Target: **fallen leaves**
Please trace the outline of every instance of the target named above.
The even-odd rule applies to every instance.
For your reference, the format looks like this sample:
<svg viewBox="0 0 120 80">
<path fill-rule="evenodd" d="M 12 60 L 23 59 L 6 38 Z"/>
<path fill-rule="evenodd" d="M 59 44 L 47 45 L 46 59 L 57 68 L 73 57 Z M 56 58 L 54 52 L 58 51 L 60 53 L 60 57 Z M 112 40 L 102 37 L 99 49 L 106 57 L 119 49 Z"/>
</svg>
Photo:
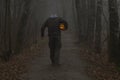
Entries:
<svg viewBox="0 0 120 80">
<path fill-rule="evenodd" d="M 16 55 L 11 58 L 10 61 L 6 62 L 4 62 L 0 61 L 0 80 L 23 80 L 22 76 L 20 75 L 26 72 L 28 68 L 28 66 L 27 66 L 29 61 L 35 56 L 38 55 L 38 52 L 35 51 L 39 51 L 35 49 L 38 49 L 37 46 L 32 46 L 32 49 L 30 48 L 23 50 L 22 54 Z"/>
<path fill-rule="evenodd" d="M 120 80 L 120 73 L 116 68 L 115 64 L 114 63 L 110 63 L 108 60 L 108 56 L 107 53 L 103 53 L 99 54 L 93 52 L 87 48 L 82 46 L 80 50 L 81 52 L 81 58 L 83 58 L 91 63 L 91 64 L 88 69 L 87 71 L 89 75 L 95 77 L 96 79 L 97 80 Z"/>
</svg>

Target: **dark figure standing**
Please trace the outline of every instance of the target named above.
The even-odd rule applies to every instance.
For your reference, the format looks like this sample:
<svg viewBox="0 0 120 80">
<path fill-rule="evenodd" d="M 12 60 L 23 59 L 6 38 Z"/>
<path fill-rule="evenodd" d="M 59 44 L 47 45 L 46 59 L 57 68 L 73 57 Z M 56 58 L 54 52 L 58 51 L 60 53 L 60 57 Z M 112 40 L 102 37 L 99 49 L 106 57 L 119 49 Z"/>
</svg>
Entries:
<svg viewBox="0 0 120 80">
<path fill-rule="evenodd" d="M 50 58 L 53 65 L 56 64 L 54 65 L 59 64 L 60 56 L 61 42 L 61 31 L 64 30 L 62 31 L 67 30 L 68 26 L 67 22 L 63 19 L 59 17 L 51 17 L 48 19 L 47 20 L 44 24 L 41 29 L 41 37 L 44 37 L 44 33 L 46 26 L 48 29 L 49 42 L 50 54 Z"/>
</svg>

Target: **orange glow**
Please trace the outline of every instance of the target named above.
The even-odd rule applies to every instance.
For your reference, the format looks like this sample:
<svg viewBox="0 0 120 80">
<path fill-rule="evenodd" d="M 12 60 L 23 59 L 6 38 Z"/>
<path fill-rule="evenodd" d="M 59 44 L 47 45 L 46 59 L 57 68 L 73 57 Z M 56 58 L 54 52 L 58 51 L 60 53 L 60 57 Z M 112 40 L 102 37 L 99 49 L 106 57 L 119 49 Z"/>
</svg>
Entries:
<svg viewBox="0 0 120 80">
<path fill-rule="evenodd" d="M 59 25 L 60 30 L 65 30 L 65 28 L 64 24 L 60 24 L 60 27 Z"/>
</svg>

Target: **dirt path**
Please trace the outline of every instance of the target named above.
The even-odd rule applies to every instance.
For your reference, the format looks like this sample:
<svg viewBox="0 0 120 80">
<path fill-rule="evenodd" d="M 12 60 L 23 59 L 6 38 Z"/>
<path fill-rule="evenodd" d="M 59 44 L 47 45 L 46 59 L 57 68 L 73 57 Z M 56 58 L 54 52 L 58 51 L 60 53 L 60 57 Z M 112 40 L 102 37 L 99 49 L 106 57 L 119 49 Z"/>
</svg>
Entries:
<svg viewBox="0 0 120 80">
<path fill-rule="evenodd" d="M 74 34 L 73 35 L 71 31 L 67 31 L 62 34 L 62 45 L 63 45 L 61 53 L 61 66 L 57 67 L 53 67 L 50 63 L 49 54 L 48 41 L 46 38 L 42 41 L 43 45 L 44 45 L 41 50 L 40 48 L 39 54 L 40 52 L 41 56 L 36 57 L 36 59 L 35 59 L 31 62 L 29 66 L 30 66 L 30 70 L 23 76 L 27 79 L 25 80 L 94 80 L 92 79 L 86 75 L 85 74 L 85 68 L 87 64 L 81 60 L 80 61 L 79 52 L 80 54 L 79 48 L 80 48 L 78 44 L 76 44 L 77 40 L 77 39 Z"/>
</svg>

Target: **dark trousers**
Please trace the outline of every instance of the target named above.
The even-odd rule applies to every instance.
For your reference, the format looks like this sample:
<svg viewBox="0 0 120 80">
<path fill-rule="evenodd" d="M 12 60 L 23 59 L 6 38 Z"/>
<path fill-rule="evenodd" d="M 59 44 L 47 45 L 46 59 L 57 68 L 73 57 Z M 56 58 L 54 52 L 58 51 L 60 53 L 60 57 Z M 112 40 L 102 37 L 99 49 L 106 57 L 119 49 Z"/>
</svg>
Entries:
<svg viewBox="0 0 120 80">
<path fill-rule="evenodd" d="M 61 42 L 61 38 L 59 37 L 49 37 L 49 43 L 50 53 L 50 57 L 52 64 L 59 64 L 60 60 L 60 56 Z"/>
</svg>

